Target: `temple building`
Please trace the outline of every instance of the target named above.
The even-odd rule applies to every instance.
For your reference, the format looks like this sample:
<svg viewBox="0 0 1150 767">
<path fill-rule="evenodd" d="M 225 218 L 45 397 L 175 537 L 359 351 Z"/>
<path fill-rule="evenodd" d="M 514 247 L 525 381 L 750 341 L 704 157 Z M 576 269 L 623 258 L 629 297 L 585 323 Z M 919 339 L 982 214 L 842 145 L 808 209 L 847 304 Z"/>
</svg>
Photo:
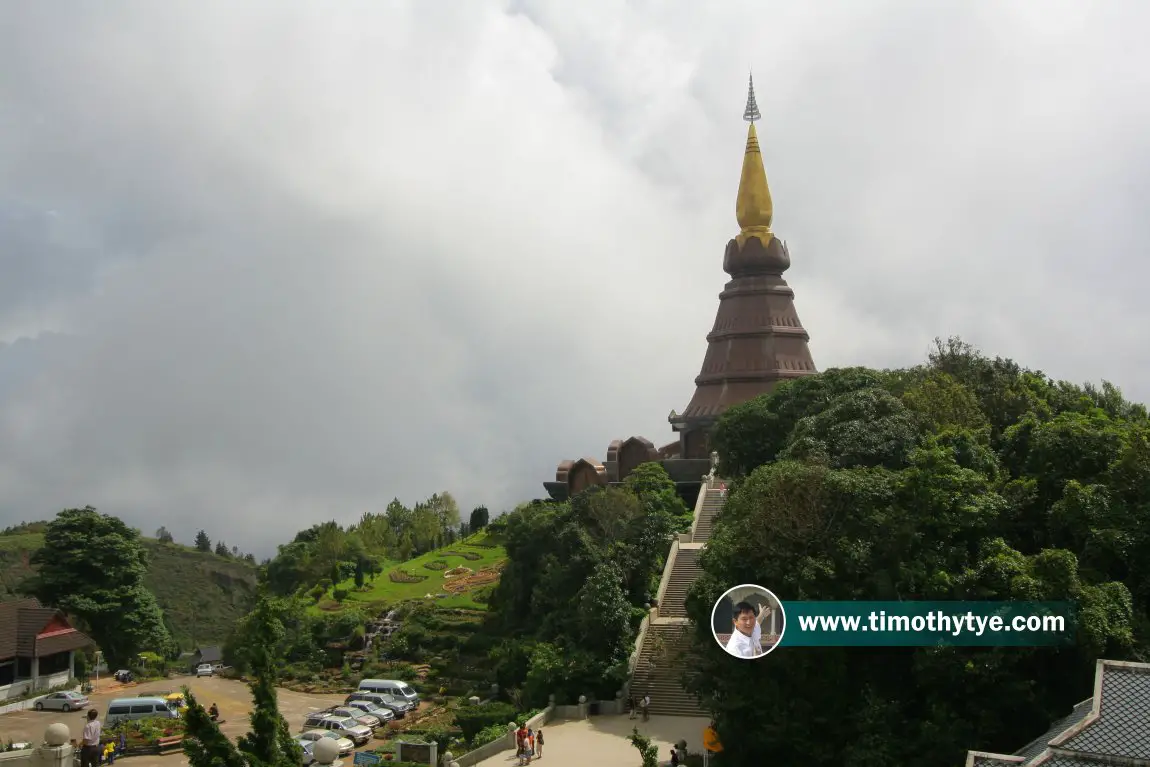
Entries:
<svg viewBox="0 0 1150 767">
<path fill-rule="evenodd" d="M 651 440 L 638 436 L 611 441 L 604 461 L 587 458 L 559 462 L 554 481 L 543 483 L 551 497 L 560 501 L 592 486 L 618 484 L 640 464 L 655 460 L 663 465 L 688 504 L 693 504 L 704 474 L 710 469 L 710 435 L 721 414 L 731 407 L 771 391 L 782 381 L 817 373 L 808 346 L 809 336 L 800 323 L 794 304 L 794 293 L 782 276 L 791 264 L 787 244 L 772 232 L 773 206 L 755 123 L 760 117 L 751 79 L 744 117 L 749 125 L 736 204 L 736 220 L 741 230 L 726 246 L 722 267 L 730 277 L 719 296 L 719 306 L 699 375 L 695 379 L 695 392 L 683 412 L 671 411 L 669 422 L 678 439 L 657 449 Z"/>
</svg>

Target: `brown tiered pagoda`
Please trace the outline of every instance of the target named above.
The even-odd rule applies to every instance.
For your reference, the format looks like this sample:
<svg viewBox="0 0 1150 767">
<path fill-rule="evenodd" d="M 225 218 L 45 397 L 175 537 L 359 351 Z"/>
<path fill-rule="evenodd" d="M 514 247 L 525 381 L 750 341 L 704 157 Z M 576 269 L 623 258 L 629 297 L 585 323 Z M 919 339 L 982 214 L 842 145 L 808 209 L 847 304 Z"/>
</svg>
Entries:
<svg viewBox="0 0 1150 767">
<path fill-rule="evenodd" d="M 760 118 L 751 80 L 744 119 L 750 122 L 736 206 L 740 233 L 725 246 L 724 269 L 731 277 L 720 294 L 720 304 L 700 374 L 695 378 L 696 392 L 682 414 L 672 411 L 669 420 L 680 439 L 656 450 L 652 442 L 640 437 L 612 441 L 604 463 L 588 458 L 560 462 L 555 480 L 544 484 L 550 496 L 560 501 L 590 486 L 620 483 L 639 463 L 661 461 L 687 502 L 693 503 L 703 476 L 710 468 L 709 435 L 725 409 L 771 391 L 779 382 L 817 372 L 808 347 L 809 337 L 800 322 L 793 303 L 794 293 L 782 276 L 791 263 L 787 245 L 772 233 L 773 206 L 754 122 Z"/>
</svg>

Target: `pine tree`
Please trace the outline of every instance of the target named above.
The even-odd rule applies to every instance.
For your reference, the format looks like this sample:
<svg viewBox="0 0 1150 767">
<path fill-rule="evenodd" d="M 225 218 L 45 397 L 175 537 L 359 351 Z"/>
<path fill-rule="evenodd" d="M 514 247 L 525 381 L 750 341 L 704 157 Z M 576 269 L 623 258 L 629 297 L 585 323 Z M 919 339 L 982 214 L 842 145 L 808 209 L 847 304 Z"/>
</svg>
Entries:
<svg viewBox="0 0 1150 767">
<path fill-rule="evenodd" d="M 212 548 L 211 540 L 202 528 L 196 535 L 194 541 L 194 545 L 197 550 L 206 553 L 211 552 Z"/>
<path fill-rule="evenodd" d="M 189 767 L 298 767 L 302 761 L 302 750 L 294 739 L 287 723 L 278 710 L 276 691 L 278 679 L 277 664 L 272 651 L 278 645 L 284 630 L 267 595 L 263 593 L 251 617 L 252 642 L 247 654 L 253 680 L 249 685 L 253 700 L 253 709 L 249 718 L 252 730 L 233 745 L 185 687 L 189 707 L 186 716 L 184 751 L 189 761 Z"/>
</svg>

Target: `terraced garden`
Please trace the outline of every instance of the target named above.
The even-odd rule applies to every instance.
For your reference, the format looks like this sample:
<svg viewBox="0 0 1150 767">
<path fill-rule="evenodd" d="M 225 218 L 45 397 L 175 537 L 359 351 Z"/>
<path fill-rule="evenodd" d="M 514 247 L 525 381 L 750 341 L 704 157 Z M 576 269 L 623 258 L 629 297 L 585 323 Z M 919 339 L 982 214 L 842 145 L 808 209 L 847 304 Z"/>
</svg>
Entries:
<svg viewBox="0 0 1150 767">
<path fill-rule="evenodd" d="M 352 578 L 335 586 L 310 609 L 316 612 L 329 613 L 351 608 L 367 608 L 371 610 L 413 599 L 428 598 L 438 606 L 449 608 L 485 609 L 484 593 L 496 582 L 506 561 L 505 549 L 496 541 L 481 532 L 448 547 L 427 553 L 406 562 L 386 565 L 384 573 L 357 590 Z M 332 596 L 337 588 L 348 592 L 342 603 L 337 602 Z"/>
</svg>

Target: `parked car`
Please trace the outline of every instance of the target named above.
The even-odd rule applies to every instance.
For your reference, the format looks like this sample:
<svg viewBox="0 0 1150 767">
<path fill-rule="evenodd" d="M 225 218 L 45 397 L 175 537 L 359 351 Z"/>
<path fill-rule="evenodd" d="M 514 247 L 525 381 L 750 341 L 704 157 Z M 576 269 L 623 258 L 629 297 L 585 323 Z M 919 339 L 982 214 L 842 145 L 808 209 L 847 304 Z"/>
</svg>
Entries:
<svg viewBox="0 0 1150 767">
<path fill-rule="evenodd" d="M 49 710 L 56 710 L 66 712 L 83 709 L 89 705 L 89 698 L 77 692 L 68 691 L 53 693 L 45 696 L 35 703 L 34 707 L 36 711 Z"/>
<path fill-rule="evenodd" d="M 420 697 L 413 687 L 401 680 L 369 679 L 362 679 L 358 686 L 358 692 L 386 694 L 411 703 L 414 708 L 420 704 Z"/>
<path fill-rule="evenodd" d="M 413 704 L 384 693 L 374 693 L 359 691 L 349 695 L 345 700 L 345 705 L 357 701 L 363 701 L 368 702 L 379 708 L 385 708 L 392 711 L 396 719 L 403 719 L 408 712 L 415 708 Z"/>
<path fill-rule="evenodd" d="M 374 730 L 383 724 L 382 720 L 372 714 L 366 712 L 354 707 L 340 707 L 329 710 L 331 715 L 355 719 L 358 723 Z"/>
<path fill-rule="evenodd" d="M 202 663 L 197 666 L 196 673 L 197 678 L 200 677 L 206 676 L 210 677 L 214 675 L 215 670 L 211 663 Z"/>
<path fill-rule="evenodd" d="M 349 738 L 343 737 L 332 731 L 321 729 L 312 729 L 304 732 L 300 735 L 298 740 L 302 746 L 307 743 L 314 744 L 315 741 L 325 738 L 330 738 L 335 740 L 340 750 L 340 755 L 343 756 L 350 754 L 355 747 L 355 743 Z"/>
<path fill-rule="evenodd" d="M 304 731 L 317 730 L 326 730 L 350 739 L 357 747 L 366 743 L 373 737 L 372 729 L 361 724 L 354 718 L 332 715 L 322 712 L 312 712 L 305 721 Z"/>
<path fill-rule="evenodd" d="M 120 669 L 112 676 L 116 681 L 122 683 L 127 683 L 132 681 L 134 677 L 132 671 L 125 669 Z"/>
<path fill-rule="evenodd" d="M 383 723 L 390 722 L 396 718 L 395 713 L 391 710 L 377 705 L 369 701 L 355 700 L 347 703 L 346 706 L 351 708 L 358 709 L 368 714 L 375 716 Z"/>
</svg>

